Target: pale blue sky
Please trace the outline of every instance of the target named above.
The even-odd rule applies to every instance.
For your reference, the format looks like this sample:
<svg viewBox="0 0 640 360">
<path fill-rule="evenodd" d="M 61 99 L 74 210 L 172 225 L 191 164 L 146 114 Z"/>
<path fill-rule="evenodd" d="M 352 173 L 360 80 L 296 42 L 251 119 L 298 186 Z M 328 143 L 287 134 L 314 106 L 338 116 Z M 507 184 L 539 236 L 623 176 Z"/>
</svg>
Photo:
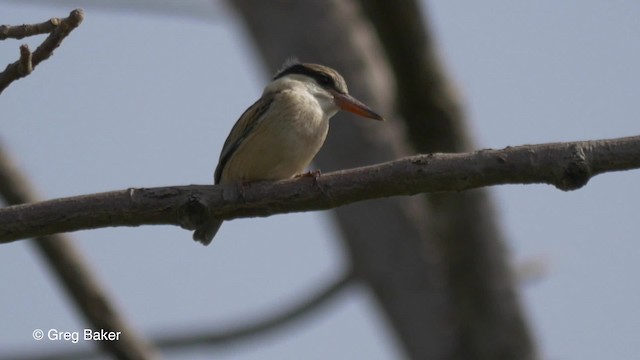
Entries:
<svg viewBox="0 0 640 360">
<path fill-rule="evenodd" d="M 86 19 L 55 54 L 27 78 L 12 84 L 0 97 L 0 137 L 46 199 L 125 188 L 210 182 L 222 143 L 239 114 L 259 96 L 268 77 L 235 17 L 221 5 L 204 0 L 182 2 L 137 0 L 134 4 L 138 11 L 112 11 L 85 3 Z M 430 1 L 428 7 L 442 56 L 463 97 L 478 148 L 639 135 L 640 2 L 583 0 L 579 1 L 514 3 L 509 1 L 472 2 Z M 105 229 L 72 234 L 126 315 L 146 334 L 163 334 L 196 326 L 228 325 L 280 308 L 339 274 L 347 262 L 341 244 L 334 236 L 326 213 L 306 213 L 226 222 L 215 242 L 207 249 L 191 241 L 188 232 L 169 226 Z M 640 171 L 598 176 L 580 191 L 565 193 L 548 186 L 505 186 L 492 189 L 516 263 L 532 257 L 546 259 L 549 273 L 541 280 L 526 287 L 522 293 L 528 316 L 545 359 L 636 359 L 640 353 L 640 315 L 635 308 L 640 303 L 638 213 Z M 222 359 L 393 359 L 401 356 L 368 292 L 360 287 L 342 295 L 309 321 L 253 342 L 242 343 L 225 349 L 201 349 L 181 355 L 181 359 L 204 359 L 213 354 Z M 85 326 L 28 242 L 20 241 L 0 248 L 0 357 L 5 349 L 45 349 L 76 345 L 32 340 L 31 333 L 35 328 L 77 331 Z M 26 6 L 30 1 L 0 1 L 0 24 L 36 23 L 53 16 L 64 16 L 77 4 L 62 7 Z M 15 61 L 20 43 L 39 44 L 40 38 L 0 41 L 0 65 Z M 179 16 L 158 15 L 168 11 Z M 154 11 L 144 11 L 153 2 Z"/>
</svg>

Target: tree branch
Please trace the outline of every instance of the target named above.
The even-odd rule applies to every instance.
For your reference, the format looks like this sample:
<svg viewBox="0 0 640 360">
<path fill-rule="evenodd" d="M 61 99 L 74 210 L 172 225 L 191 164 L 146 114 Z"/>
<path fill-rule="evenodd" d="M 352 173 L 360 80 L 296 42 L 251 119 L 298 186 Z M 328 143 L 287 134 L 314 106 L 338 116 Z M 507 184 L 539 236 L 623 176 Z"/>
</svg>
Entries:
<svg viewBox="0 0 640 360">
<path fill-rule="evenodd" d="M 74 29 L 84 20 L 84 14 L 82 9 L 74 9 L 69 15 L 69 17 L 63 19 L 53 18 L 49 21 L 38 24 L 31 25 L 11 26 L 4 25 L 0 26 L 0 40 L 11 38 L 20 39 L 24 37 L 46 33 L 51 33 L 36 50 L 31 55 L 27 46 L 23 44 L 20 48 L 21 55 L 19 60 L 8 65 L 4 71 L 0 73 L 0 93 L 9 86 L 10 83 L 28 75 L 38 64 L 52 55 L 54 51 L 70 33 Z"/>
<path fill-rule="evenodd" d="M 4 25 L 0 25 L 0 40 L 5 40 L 9 38 L 18 39 L 22 39 L 26 37 L 48 33 L 50 33 L 57 28 L 60 24 L 60 18 L 53 18 L 49 20 L 38 24 L 26 24 L 15 26 Z"/>
<path fill-rule="evenodd" d="M 640 136 L 615 139 L 508 147 L 501 150 L 482 150 L 470 153 L 419 155 L 381 164 L 325 174 L 316 178 L 304 177 L 286 181 L 253 183 L 240 191 L 234 186 L 191 185 L 154 188 L 138 188 L 45 201 L 40 203 L 16 205 L 0 209 L 0 242 L 5 243 L 20 239 L 57 233 L 112 226 L 135 226 L 155 224 L 179 225 L 191 230 L 210 216 L 226 219 L 262 216 L 301 211 L 324 210 L 360 201 L 385 197 L 423 193 L 460 191 L 492 185 L 542 183 L 551 184 L 562 190 L 575 190 L 585 185 L 591 177 L 606 172 L 640 168 Z"/>
<path fill-rule="evenodd" d="M 157 353 L 134 329 L 119 312 L 106 291 L 80 253 L 68 237 L 61 234 L 56 234 L 37 238 L 32 242 L 56 275 L 89 324 L 96 330 L 101 329 L 107 331 L 121 332 L 123 335 L 120 341 L 100 341 L 95 344 L 119 359 L 157 359 Z M 17 204 L 36 201 L 37 196 L 31 188 L 26 178 L 13 164 L 0 145 L 0 195 L 7 204 Z"/>
</svg>

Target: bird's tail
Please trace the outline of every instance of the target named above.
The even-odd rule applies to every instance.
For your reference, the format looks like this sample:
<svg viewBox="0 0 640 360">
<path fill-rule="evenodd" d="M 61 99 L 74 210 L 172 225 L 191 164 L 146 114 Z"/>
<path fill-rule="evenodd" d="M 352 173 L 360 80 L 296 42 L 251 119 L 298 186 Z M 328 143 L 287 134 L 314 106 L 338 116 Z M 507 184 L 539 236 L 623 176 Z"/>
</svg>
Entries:
<svg viewBox="0 0 640 360">
<path fill-rule="evenodd" d="M 210 244 L 218 231 L 223 222 L 222 220 L 217 220 L 213 219 L 213 220 L 203 225 L 199 228 L 194 231 L 193 235 L 193 239 L 201 243 L 206 246 Z"/>
</svg>

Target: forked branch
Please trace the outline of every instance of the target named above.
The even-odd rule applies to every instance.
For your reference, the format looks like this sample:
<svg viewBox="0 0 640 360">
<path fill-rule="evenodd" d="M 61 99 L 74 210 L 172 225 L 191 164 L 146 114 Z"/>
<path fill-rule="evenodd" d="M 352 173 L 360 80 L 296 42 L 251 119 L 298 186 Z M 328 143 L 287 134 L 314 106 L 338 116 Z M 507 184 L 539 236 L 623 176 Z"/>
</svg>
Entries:
<svg viewBox="0 0 640 360">
<path fill-rule="evenodd" d="M 20 46 L 20 58 L 16 62 L 9 64 L 3 72 L 0 72 L 0 93 L 9 86 L 12 82 L 28 75 L 33 71 L 38 64 L 52 55 L 54 51 L 70 33 L 74 29 L 84 20 L 84 14 L 82 9 L 74 9 L 67 18 L 62 19 L 54 18 L 40 24 L 12 26 L 4 25 L 0 25 L 0 40 L 4 40 L 8 38 L 21 39 L 25 37 L 46 33 L 50 34 L 36 50 L 32 54 L 26 44 Z"/>
</svg>

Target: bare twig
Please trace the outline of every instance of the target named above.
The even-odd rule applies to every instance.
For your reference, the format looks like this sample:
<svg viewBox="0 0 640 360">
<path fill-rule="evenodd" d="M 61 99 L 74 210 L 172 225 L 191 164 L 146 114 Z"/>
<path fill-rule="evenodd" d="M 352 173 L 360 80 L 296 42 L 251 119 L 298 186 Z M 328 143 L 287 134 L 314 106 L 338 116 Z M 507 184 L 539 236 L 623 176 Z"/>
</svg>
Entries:
<svg viewBox="0 0 640 360">
<path fill-rule="evenodd" d="M 24 44 L 20 46 L 20 57 L 18 63 L 18 71 L 21 76 L 25 76 L 31 73 L 33 70 L 32 54 L 29 49 L 28 45 Z"/>
<path fill-rule="evenodd" d="M 45 201 L 38 203 L 11 206 L 0 210 L 0 242 L 9 242 L 20 239 L 57 233 L 112 226 L 136 226 L 154 224 L 170 224 L 192 229 L 210 216 L 226 219 L 272 215 L 282 213 L 328 209 L 368 199 L 423 193 L 460 191 L 492 185 L 542 183 L 551 184 L 562 190 L 573 190 L 584 186 L 591 177 L 602 173 L 640 168 L 640 136 L 616 139 L 509 147 L 501 150 L 482 150 L 470 153 L 419 155 L 377 165 L 325 174 L 316 179 L 302 178 L 284 181 L 255 183 L 244 188 L 242 196 L 238 194 L 236 186 L 199 185 L 131 189 Z"/>
<path fill-rule="evenodd" d="M 60 18 L 53 18 L 49 20 L 38 24 L 26 24 L 15 26 L 4 25 L 0 25 L 0 40 L 4 40 L 10 38 L 17 39 L 21 39 L 26 37 L 48 33 L 50 33 L 60 25 Z"/>
<path fill-rule="evenodd" d="M 9 37 L 19 39 L 23 37 L 28 36 L 45 33 L 51 33 L 34 52 L 31 56 L 27 56 L 28 48 L 25 44 L 21 48 L 21 56 L 19 60 L 8 65 L 4 71 L 0 73 L 0 93 L 9 86 L 10 83 L 28 75 L 38 64 L 52 55 L 54 50 L 61 44 L 65 37 L 83 21 L 84 15 L 82 9 L 75 9 L 70 13 L 69 17 L 62 19 L 54 18 L 41 24 L 17 26 L 13 27 L 4 25 L 0 27 L 0 40 L 5 39 Z"/>
<path fill-rule="evenodd" d="M 288 307 L 284 310 L 268 316 L 261 320 L 255 321 L 247 325 L 231 327 L 227 329 L 195 331 L 185 331 L 167 336 L 159 336 L 152 339 L 154 344 L 162 350 L 179 350 L 196 346 L 217 346 L 221 345 L 228 346 L 235 342 L 250 340 L 258 336 L 274 330 L 281 330 L 320 309 L 355 282 L 354 275 L 348 271 L 320 289 L 310 294 L 304 299 L 300 300 L 299 303 Z M 7 360 L 63 360 L 88 359 L 98 356 L 94 351 L 72 351 L 50 352 L 43 354 L 32 354 L 10 355 L 4 356 L 0 353 L 0 358 Z"/>
<path fill-rule="evenodd" d="M 156 355 L 154 350 L 141 338 L 118 312 L 108 295 L 69 238 L 63 235 L 52 235 L 36 238 L 34 244 L 48 263 L 53 269 L 64 286 L 89 323 L 97 330 L 121 332 L 120 341 L 97 341 L 99 345 L 119 359 L 155 359 Z M 37 201 L 35 193 L 30 187 L 28 181 L 12 163 L 0 146 L 0 194 L 7 204 L 17 204 Z"/>
</svg>

